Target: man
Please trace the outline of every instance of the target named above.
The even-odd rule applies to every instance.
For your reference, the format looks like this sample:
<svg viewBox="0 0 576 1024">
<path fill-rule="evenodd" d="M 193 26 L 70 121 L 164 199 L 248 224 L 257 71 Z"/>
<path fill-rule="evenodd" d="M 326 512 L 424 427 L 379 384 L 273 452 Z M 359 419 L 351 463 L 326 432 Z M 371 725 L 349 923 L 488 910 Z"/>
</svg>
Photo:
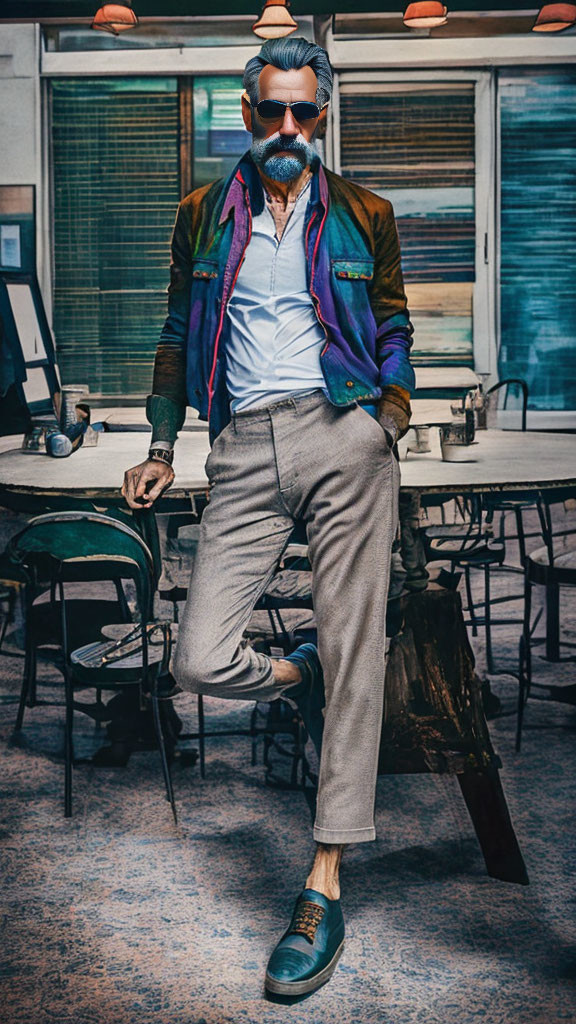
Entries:
<svg viewBox="0 0 576 1024">
<path fill-rule="evenodd" d="M 269 40 L 245 68 L 242 118 L 254 141 L 231 175 L 192 192 L 180 203 L 173 235 L 169 313 L 160 338 L 147 410 L 153 431 L 149 460 L 126 473 L 123 492 L 131 507 L 149 507 L 173 480 L 172 448 L 189 402 L 208 423 L 212 447 L 205 468 L 211 486 L 173 668 L 178 683 L 191 692 L 251 700 L 290 699 L 300 711 L 321 759 L 314 836 L 317 852 L 290 923 L 269 960 L 265 986 L 271 991 L 291 996 L 311 992 L 330 977 L 343 948 L 344 923 L 340 906 L 339 865 L 345 844 L 375 839 L 373 815 L 384 684 L 385 621 L 391 544 L 396 531 L 399 471 L 391 446 L 408 428 L 413 372 L 408 359 L 413 331 L 406 304 L 392 204 L 323 168 L 314 143 L 324 133 L 333 77 L 325 50 L 300 38 Z M 269 658 L 241 641 L 253 607 L 271 579 L 297 519 L 306 521 L 319 648 L 306 643 L 284 659 Z"/>
</svg>

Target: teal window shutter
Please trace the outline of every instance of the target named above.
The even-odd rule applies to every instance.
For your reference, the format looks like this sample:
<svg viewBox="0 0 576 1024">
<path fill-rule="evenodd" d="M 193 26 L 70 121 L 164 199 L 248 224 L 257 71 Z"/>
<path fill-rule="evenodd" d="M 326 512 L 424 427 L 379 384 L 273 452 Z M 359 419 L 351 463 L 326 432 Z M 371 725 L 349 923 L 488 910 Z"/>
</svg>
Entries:
<svg viewBox="0 0 576 1024">
<path fill-rule="evenodd" d="M 500 278 L 501 342 L 499 354 L 499 377 L 523 377 L 529 385 L 529 407 L 535 410 L 576 410 L 576 177 L 576 72 L 572 67 L 552 70 L 532 68 L 501 71 L 499 81 L 501 150 L 501 271 Z"/>
<path fill-rule="evenodd" d="M 341 174 L 392 201 L 400 239 L 403 274 L 411 317 L 415 328 L 412 361 L 429 365 L 474 365 L 472 307 L 475 271 L 475 82 L 398 81 L 359 83 L 342 81 L 340 93 Z"/>
<path fill-rule="evenodd" d="M 53 180 L 54 194 L 54 332 L 62 382 L 88 383 L 92 394 L 114 397 L 143 396 L 150 391 L 154 353 L 166 312 L 166 290 L 169 279 L 169 243 L 179 198 L 178 97 L 177 78 L 56 79 L 52 83 Z"/>
</svg>

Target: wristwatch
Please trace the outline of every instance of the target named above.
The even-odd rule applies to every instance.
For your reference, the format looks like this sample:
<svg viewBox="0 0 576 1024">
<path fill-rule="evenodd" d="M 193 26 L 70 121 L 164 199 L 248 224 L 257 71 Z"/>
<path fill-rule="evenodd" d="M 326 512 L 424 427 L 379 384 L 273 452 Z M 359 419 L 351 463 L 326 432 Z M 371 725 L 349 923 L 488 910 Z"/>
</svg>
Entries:
<svg viewBox="0 0 576 1024">
<path fill-rule="evenodd" d="M 152 446 L 149 450 L 148 455 L 148 459 L 151 460 L 161 461 L 171 466 L 172 466 L 174 458 L 174 453 L 173 449 L 168 449 L 161 447 Z"/>
</svg>

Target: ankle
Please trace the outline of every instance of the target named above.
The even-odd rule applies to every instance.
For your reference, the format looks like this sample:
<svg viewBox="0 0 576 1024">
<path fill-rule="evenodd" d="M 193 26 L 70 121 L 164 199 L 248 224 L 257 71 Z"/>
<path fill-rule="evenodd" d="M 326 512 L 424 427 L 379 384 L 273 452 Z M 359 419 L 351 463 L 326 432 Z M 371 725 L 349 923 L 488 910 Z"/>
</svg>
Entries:
<svg viewBox="0 0 576 1024">
<path fill-rule="evenodd" d="M 330 900 L 340 900 L 340 887 L 339 883 L 321 878 L 316 879 L 311 872 L 305 884 L 305 888 L 313 890 L 320 893 Z"/>
<path fill-rule="evenodd" d="M 302 678 L 301 672 L 297 665 L 293 662 L 282 659 L 271 658 L 274 676 L 277 681 L 284 683 L 296 683 L 301 682 Z"/>
<path fill-rule="evenodd" d="M 333 844 L 318 844 L 313 865 L 306 881 L 306 888 L 310 888 L 322 893 L 329 899 L 336 900 L 340 898 L 339 870 L 343 852 L 345 846 Z"/>
</svg>

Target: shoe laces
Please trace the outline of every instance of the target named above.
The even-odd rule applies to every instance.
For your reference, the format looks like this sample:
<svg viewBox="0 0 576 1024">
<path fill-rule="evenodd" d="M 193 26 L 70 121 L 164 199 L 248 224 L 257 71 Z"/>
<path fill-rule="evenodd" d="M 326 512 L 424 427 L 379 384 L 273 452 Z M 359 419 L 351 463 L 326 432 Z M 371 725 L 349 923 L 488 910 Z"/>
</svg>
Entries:
<svg viewBox="0 0 576 1024">
<path fill-rule="evenodd" d="M 300 901 L 296 908 L 290 927 L 290 934 L 297 934 L 302 935 L 312 944 L 314 942 L 316 931 L 325 913 L 325 909 L 319 905 L 308 901 Z"/>
</svg>

